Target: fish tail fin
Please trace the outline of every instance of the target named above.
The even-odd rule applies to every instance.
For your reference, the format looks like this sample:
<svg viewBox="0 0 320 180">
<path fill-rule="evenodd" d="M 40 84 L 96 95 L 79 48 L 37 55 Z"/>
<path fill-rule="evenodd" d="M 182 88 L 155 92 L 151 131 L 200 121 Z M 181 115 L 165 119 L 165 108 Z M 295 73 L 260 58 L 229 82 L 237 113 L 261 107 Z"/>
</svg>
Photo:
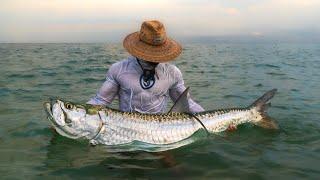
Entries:
<svg viewBox="0 0 320 180">
<path fill-rule="evenodd" d="M 277 89 L 273 89 L 267 92 L 250 105 L 250 108 L 254 108 L 258 114 L 261 116 L 256 116 L 256 118 L 255 125 L 268 129 L 278 129 L 279 127 L 275 120 L 274 120 L 269 116 L 267 114 L 267 110 L 271 105 L 271 103 L 269 103 L 269 100 L 271 100 L 277 91 Z"/>
</svg>

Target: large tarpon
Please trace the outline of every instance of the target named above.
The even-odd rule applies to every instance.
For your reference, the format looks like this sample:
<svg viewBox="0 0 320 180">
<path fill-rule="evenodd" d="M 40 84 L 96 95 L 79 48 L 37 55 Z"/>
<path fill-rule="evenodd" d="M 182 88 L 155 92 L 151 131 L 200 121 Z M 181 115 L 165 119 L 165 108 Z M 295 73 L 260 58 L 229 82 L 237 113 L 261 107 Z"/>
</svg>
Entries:
<svg viewBox="0 0 320 180">
<path fill-rule="evenodd" d="M 266 93 L 252 104 L 246 108 L 235 108 L 207 111 L 193 114 L 186 112 L 172 112 L 161 114 L 144 114 L 137 112 L 122 112 L 118 110 L 100 106 L 84 105 L 79 105 L 59 100 L 53 100 L 44 104 L 46 110 L 48 114 L 48 118 L 58 133 L 63 136 L 74 139 L 81 138 L 89 139 L 91 144 L 95 144 L 116 145 L 130 143 L 134 141 L 138 141 L 153 144 L 169 144 L 181 141 L 191 136 L 200 129 L 204 129 L 210 133 L 216 133 L 224 131 L 231 125 L 237 125 L 245 123 L 251 123 L 269 129 L 277 129 L 278 125 L 265 113 L 270 104 L 269 101 L 274 95 L 277 89 L 274 89 Z"/>
</svg>

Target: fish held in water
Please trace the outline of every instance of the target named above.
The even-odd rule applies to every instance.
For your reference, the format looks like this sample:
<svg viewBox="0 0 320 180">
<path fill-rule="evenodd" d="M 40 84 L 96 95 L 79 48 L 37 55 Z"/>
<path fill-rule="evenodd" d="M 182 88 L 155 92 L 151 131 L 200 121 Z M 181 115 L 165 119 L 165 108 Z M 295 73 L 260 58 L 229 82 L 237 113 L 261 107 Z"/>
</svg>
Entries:
<svg viewBox="0 0 320 180">
<path fill-rule="evenodd" d="M 129 143 L 136 141 L 159 145 L 164 144 L 170 144 L 178 142 L 188 138 L 200 129 L 204 129 L 209 133 L 218 133 L 226 130 L 231 125 L 239 125 L 245 123 L 251 123 L 264 128 L 271 129 L 278 129 L 277 123 L 267 115 L 266 111 L 270 105 L 269 101 L 273 97 L 277 90 L 276 89 L 270 90 L 252 104 L 246 108 L 235 108 L 207 111 L 196 113 L 192 113 L 188 112 L 188 107 L 186 103 L 188 93 L 188 89 L 181 95 L 178 100 L 168 113 L 158 114 L 144 114 L 137 112 L 125 112 L 101 106 L 85 105 L 80 105 L 60 100 L 52 100 L 43 104 L 48 115 L 48 119 L 59 134 L 73 139 L 84 138 L 89 140 L 91 144 L 117 145 Z M 176 110 L 181 112 L 172 112 Z"/>
</svg>

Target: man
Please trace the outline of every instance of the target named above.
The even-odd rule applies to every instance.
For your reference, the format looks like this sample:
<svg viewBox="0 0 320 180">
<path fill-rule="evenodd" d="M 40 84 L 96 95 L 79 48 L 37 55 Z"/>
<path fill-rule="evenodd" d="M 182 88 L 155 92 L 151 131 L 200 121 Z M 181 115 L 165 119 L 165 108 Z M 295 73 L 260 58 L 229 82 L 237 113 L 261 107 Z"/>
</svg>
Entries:
<svg viewBox="0 0 320 180">
<path fill-rule="evenodd" d="M 143 22 L 140 31 L 130 34 L 124 39 L 123 44 L 124 48 L 133 56 L 131 56 L 124 60 L 114 64 L 110 67 L 105 81 L 95 97 L 92 98 L 86 103 L 96 105 L 109 105 L 117 95 L 119 98 L 119 102 L 120 110 L 128 112 L 155 113 L 161 113 L 166 112 L 167 101 L 169 97 L 175 102 L 181 93 L 186 89 L 181 72 L 176 66 L 167 63 L 179 56 L 182 50 L 181 46 L 175 41 L 166 36 L 165 28 L 161 22 L 155 20 Z M 192 113 L 199 112 L 204 110 L 201 106 L 189 98 L 188 100 L 189 108 Z"/>
</svg>

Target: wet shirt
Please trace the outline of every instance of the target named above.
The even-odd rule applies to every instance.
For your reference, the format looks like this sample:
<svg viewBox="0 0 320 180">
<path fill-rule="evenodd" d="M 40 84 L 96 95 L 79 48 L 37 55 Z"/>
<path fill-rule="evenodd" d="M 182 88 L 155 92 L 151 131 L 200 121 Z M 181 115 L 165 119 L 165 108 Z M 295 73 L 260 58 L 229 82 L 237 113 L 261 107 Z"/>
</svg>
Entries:
<svg viewBox="0 0 320 180">
<path fill-rule="evenodd" d="M 183 80 L 181 71 L 174 65 L 166 63 L 160 63 L 155 67 L 156 75 L 152 82 L 142 82 L 142 86 L 140 83 L 143 71 L 135 57 L 130 56 L 126 59 L 112 65 L 107 72 L 106 79 L 102 86 L 98 91 L 96 95 L 87 102 L 88 104 L 99 105 L 109 105 L 117 95 L 118 96 L 120 109 L 122 111 L 130 112 L 153 113 L 165 113 L 169 97 L 175 102 L 179 96 L 186 88 Z M 199 112 L 205 110 L 190 98 L 188 100 L 191 113 L 192 112 Z"/>
</svg>

